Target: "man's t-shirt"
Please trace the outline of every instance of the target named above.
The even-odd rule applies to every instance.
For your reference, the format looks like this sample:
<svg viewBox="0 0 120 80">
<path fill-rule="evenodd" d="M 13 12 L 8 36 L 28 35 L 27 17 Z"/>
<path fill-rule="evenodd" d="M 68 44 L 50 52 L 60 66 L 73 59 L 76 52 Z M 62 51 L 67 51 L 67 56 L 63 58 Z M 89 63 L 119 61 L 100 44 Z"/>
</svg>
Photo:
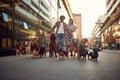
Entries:
<svg viewBox="0 0 120 80">
<path fill-rule="evenodd" d="M 58 30 L 58 33 L 64 33 L 63 23 L 61 22 L 60 21 L 60 26 Z"/>
</svg>

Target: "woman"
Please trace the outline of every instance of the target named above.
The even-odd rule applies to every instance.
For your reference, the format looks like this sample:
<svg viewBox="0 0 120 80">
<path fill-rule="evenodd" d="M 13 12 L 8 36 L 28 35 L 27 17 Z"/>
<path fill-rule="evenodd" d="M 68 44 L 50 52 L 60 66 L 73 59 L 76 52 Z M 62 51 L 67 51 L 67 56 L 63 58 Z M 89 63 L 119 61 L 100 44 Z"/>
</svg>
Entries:
<svg viewBox="0 0 120 80">
<path fill-rule="evenodd" d="M 67 28 L 68 28 L 66 32 L 65 30 L 65 39 L 66 51 L 68 54 L 68 48 L 71 43 L 73 43 L 73 33 L 76 29 L 76 28 L 73 22 L 73 19 L 69 19 L 69 24 L 68 22 Z"/>
</svg>

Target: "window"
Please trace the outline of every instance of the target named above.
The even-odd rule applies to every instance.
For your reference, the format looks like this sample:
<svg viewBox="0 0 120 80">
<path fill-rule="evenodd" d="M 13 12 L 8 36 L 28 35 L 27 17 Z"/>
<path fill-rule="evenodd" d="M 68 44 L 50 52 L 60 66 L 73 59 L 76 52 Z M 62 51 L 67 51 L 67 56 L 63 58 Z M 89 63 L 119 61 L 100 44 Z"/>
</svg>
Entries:
<svg viewBox="0 0 120 80">
<path fill-rule="evenodd" d="M 7 14 L 3 12 L 2 13 L 3 21 L 5 22 L 9 22 L 9 19 Z"/>
<path fill-rule="evenodd" d="M 27 23 L 23 22 L 24 28 L 27 29 L 28 29 L 28 27 Z"/>
</svg>

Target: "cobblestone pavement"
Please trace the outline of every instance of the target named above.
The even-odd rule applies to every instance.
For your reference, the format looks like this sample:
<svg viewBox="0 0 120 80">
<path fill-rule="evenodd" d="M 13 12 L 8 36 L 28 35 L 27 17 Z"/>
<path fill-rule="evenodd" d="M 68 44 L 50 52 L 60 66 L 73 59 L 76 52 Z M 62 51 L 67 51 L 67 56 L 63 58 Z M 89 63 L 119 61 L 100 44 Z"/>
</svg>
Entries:
<svg viewBox="0 0 120 80">
<path fill-rule="evenodd" d="M 71 58 L 68 60 L 59 61 L 57 58 L 49 58 L 49 57 L 38 59 L 33 59 L 29 57 L 23 56 L 12 56 L 0 57 L 0 80 L 120 80 L 120 54 L 112 51 L 102 51 L 104 52 L 100 52 L 99 55 L 98 61 L 89 61 L 91 60 L 83 61 L 79 61 L 76 59 Z"/>
</svg>

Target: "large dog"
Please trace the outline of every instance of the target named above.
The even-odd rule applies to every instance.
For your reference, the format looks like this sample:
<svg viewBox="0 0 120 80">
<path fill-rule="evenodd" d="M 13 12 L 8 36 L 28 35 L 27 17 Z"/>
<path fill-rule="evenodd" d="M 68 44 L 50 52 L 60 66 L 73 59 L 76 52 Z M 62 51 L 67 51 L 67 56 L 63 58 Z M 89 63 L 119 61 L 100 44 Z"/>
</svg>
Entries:
<svg viewBox="0 0 120 80">
<path fill-rule="evenodd" d="M 52 33 L 50 37 L 49 52 L 49 56 L 51 57 L 55 56 L 56 57 L 57 57 L 56 52 L 56 38 L 55 33 Z M 55 54 L 56 55 L 54 55 L 54 54 Z"/>
</svg>

